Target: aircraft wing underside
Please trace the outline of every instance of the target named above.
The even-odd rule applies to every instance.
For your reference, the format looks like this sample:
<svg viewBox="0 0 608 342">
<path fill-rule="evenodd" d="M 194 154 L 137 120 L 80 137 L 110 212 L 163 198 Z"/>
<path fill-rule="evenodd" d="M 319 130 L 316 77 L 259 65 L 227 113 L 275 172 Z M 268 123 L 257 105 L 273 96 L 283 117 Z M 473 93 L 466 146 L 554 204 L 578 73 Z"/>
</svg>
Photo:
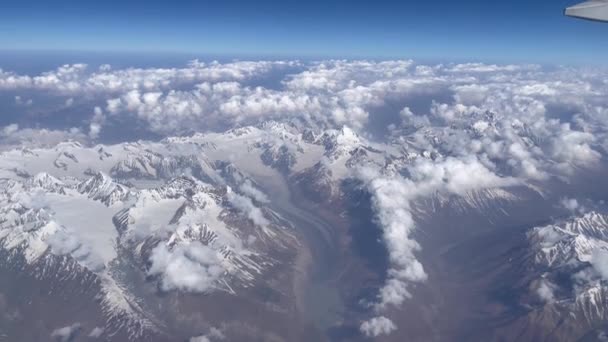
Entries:
<svg viewBox="0 0 608 342">
<path fill-rule="evenodd" d="M 608 22 L 608 0 L 593 0 L 585 2 L 566 8 L 565 11 L 565 15 L 573 17 L 591 20 L 598 21 Z"/>
</svg>

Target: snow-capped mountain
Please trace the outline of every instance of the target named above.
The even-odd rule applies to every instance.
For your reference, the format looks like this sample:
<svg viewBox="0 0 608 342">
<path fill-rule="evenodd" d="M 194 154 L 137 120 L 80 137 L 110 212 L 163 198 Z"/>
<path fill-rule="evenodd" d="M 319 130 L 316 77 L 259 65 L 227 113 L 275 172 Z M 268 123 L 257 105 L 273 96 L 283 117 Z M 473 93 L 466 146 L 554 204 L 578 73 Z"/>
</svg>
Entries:
<svg viewBox="0 0 608 342">
<path fill-rule="evenodd" d="M 295 243 L 292 233 L 280 216 L 265 208 L 260 200 L 263 194 L 246 176 L 232 165 L 232 178 L 224 181 L 221 175 L 228 175 L 227 167 L 216 169 L 201 156 L 162 154 L 141 143 L 88 148 L 75 144 L 64 144 L 51 149 L 39 149 L 34 152 L 10 151 L 3 155 L 3 165 L 18 163 L 34 177 L 3 168 L 10 176 L 2 180 L 0 200 L 0 247 L 12 257 L 3 261 L 6 267 L 14 267 L 13 263 L 21 262 L 23 270 L 36 279 L 60 282 L 68 278 L 82 282 L 88 279 L 98 286 L 99 309 L 105 318 L 105 335 L 125 335 L 132 339 L 144 339 L 164 329 L 160 319 L 139 305 L 143 300 L 137 289 L 144 285 L 130 282 L 119 275 L 126 264 L 140 271 L 143 278 L 161 291 L 181 290 L 204 293 L 219 291 L 237 295 L 238 289 L 266 283 L 264 276 L 278 262 L 275 258 Z M 150 144 L 152 148 L 170 150 L 171 146 Z M 59 152 L 61 163 L 54 156 Z M 233 190 L 228 183 L 238 187 Z M 216 180 L 213 184 L 204 181 Z M 35 173 L 43 169 L 50 171 Z"/>
<path fill-rule="evenodd" d="M 115 182 L 108 176 L 101 172 L 96 172 L 92 177 L 85 181 L 78 184 L 77 189 L 79 193 L 87 195 L 89 199 L 101 202 L 108 206 L 111 206 L 118 202 L 122 202 L 128 199 L 131 194 L 130 193 L 128 187 Z"/>
<path fill-rule="evenodd" d="M 534 228 L 529 234 L 529 239 L 533 244 L 535 252 L 535 263 L 540 266 L 556 269 L 566 267 L 576 267 L 582 264 L 591 262 L 594 251 L 608 249 L 608 216 L 593 211 L 556 224 Z"/>
<path fill-rule="evenodd" d="M 591 211 L 583 214 L 577 214 L 571 217 L 557 220 L 553 223 L 533 228 L 527 234 L 528 250 L 523 256 L 523 275 L 519 282 L 522 287 L 528 287 L 529 294 L 522 294 L 521 303 L 527 306 L 527 313 L 516 321 L 511 328 L 521 333 L 526 338 L 548 338 L 562 341 L 588 339 L 594 340 L 605 333 L 608 320 L 608 284 L 605 272 L 606 260 L 602 258 L 608 251 L 608 216 L 603 212 Z M 550 331 L 540 327 L 553 327 Z"/>
<path fill-rule="evenodd" d="M 424 143 L 419 135 L 376 143 L 348 128 L 319 130 L 271 121 L 260 125 L 235 128 L 222 133 L 204 133 L 147 141 L 90 146 L 71 141 L 48 147 L 11 149 L 0 153 L 0 251 L 7 256 L 1 264 L 7 269 L 23 269 L 33 280 L 60 284 L 87 283 L 96 324 L 104 327 L 102 335 L 111 341 L 113 335 L 132 340 L 170 340 L 198 335 L 213 324 L 224 324 L 241 333 L 248 330 L 234 322 L 247 319 L 247 327 L 278 320 L 298 330 L 310 323 L 307 302 L 315 302 L 317 295 L 302 290 L 306 281 L 317 280 L 312 261 L 320 249 L 337 260 L 322 273 L 329 285 L 324 285 L 320 298 L 337 298 L 333 276 L 363 277 L 376 271 L 357 258 L 364 271 L 339 271 L 340 263 L 351 264 L 351 244 L 384 241 L 391 278 L 384 284 L 365 278 L 362 283 L 373 284 L 374 290 L 365 289 L 368 302 L 387 293 L 402 296 L 403 290 L 427 277 L 423 267 L 431 259 L 418 258 L 419 243 L 412 238 L 418 224 L 450 211 L 454 217 L 476 215 L 494 223 L 515 213 L 510 210 L 525 201 L 546 199 L 539 179 L 528 180 L 497 172 L 510 165 L 485 159 L 451 157 L 443 141 L 454 138 L 439 130 L 424 130 Z M 516 286 L 553 289 L 552 310 L 576 309 L 591 324 L 603 321 L 607 306 L 603 282 L 589 267 L 597 250 L 608 249 L 605 217 L 598 213 L 590 213 L 571 222 L 536 228 L 527 235 L 531 248 L 526 255 L 531 270 Z M 259 322 L 254 315 L 230 317 L 216 307 L 229 308 L 237 300 L 244 313 L 258 312 L 274 319 Z M 379 229 L 379 235 L 361 242 L 352 230 L 359 219 L 369 223 L 364 229 Z M 471 135 L 480 137 L 495 128 L 490 114 L 485 114 L 483 123 L 466 128 Z M 369 310 L 367 306 L 343 325 L 359 325 Z M 562 279 L 565 271 L 572 275 L 570 284 L 561 289 L 557 278 Z M 337 299 L 324 301 L 321 311 L 335 310 Z M 349 296 L 364 290 L 357 284 L 347 284 Z M 294 195 L 308 203 L 300 208 L 292 202 Z M 407 249 L 388 243 L 396 235 Z M 306 211 L 315 206 L 322 207 L 321 214 Z M 178 321 L 171 316 L 186 313 L 192 314 Z M 569 298 L 572 286 L 580 292 Z M 363 302 L 359 297 L 351 300 L 359 305 Z M 544 314 L 543 308 L 532 312 Z M 496 165 L 497 174 L 489 170 Z"/>
</svg>

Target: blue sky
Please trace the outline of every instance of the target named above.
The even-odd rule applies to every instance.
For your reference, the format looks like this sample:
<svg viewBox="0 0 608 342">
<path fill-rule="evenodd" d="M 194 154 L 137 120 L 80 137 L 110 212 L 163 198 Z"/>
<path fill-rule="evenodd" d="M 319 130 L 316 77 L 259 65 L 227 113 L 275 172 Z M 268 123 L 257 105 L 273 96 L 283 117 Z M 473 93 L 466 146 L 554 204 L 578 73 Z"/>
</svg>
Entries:
<svg viewBox="0 0 608 342">
<path fill-rule="evenodd" d="M 563 8 L 577 2 L 564 0 L 456 1 L 451 0 L 419 1 L 402 0 L 350 1 L 335 0 L 285 1 L 204 1 L 8 1 L 4 0 L 0 17 L 0 50 L 50 50 L 185 53 L 236 56 L 296 57 L 395 58 L 408 57 L 420 59 L 453 60 L 478 60 L 502 62 L 585 63 L 603 64 L 608 58 L 608 24 L 589 22 L 567 18 L 562 15 Z"/>
</svg>

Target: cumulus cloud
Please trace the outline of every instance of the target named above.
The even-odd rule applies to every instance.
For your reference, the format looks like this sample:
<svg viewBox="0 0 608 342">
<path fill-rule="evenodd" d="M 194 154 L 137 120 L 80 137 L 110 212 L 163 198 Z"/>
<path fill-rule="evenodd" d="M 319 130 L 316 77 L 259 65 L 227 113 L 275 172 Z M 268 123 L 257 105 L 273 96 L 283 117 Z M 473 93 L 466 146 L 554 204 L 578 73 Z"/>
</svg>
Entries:
<svg viewBox="0 0 608 342">
<path fill-rule="evenodd" d="M 563 198 L 559 201 L 561 206 L 569 211 L 573 212 L 577 212 L 581 207 L 577 199 L 573 198 Z"/>
<path fill-rule="evenodd" d="M 88 246 L 78 239 L 77 235 L 76 235 L 62 227 L 51 235 L 46 238 L 45 242 L 50 246 L 52 253 L 59 255 L 69 255 L 93 272 L 97 272 L 103 270 L 105 266 L 104 260 L 98 255 Z"/>
<path fill-rule="evenodd" d="M 277 69 L 302 65 L 298 62 L 267 62 L 203 63 L 194 61 L 184 68 L 166 69 L 134 69 L 114 70 L 106 67 L 91 73 L 84 64 L 66 65 L 38 76 L 17 75 L 9 72 L 0 73 L 0 89 L 54 91 L 71 99 L 73 94 L 84 94 L 91 98 L 106 98 L 106 112 L 116 115 L 133 115 L 147 124 L 152 131 L 163 133 L 174 133 L 189 129 L 212 128 L 222 124 L 248 123 L 275 118 L 286 117 L 327 126 L 347 124 L 362 129 L 369 117 L 368 107 L 380 105 L 388 99 L 416 93 L 427 93 L 443 80 L 433 77 L 412 77 L 412 61 L 359 62 L 331 61 L 312 64 L 304 72 L 290 76 L 283 81 L 283 89 L 272 89 L 261 86 L 249 86 L 245 81 L 259 75 L 267 74 Z"/>
<path fill-rule="evenodd" d="M 383 239 L 388 251 L 391 262 L 390 278 L 380 292 L 380 305 L 392 304 L 397 305 L 401 304 L 405 298 L 410 297 L 407 287 L 407 282 L 426 281 L 427 275 L 413 253 L 421 248 L 416 241 L 412 238 L 411 234 L 415 226 L 410 210 L 410 202 L 412 198 L 410 192 L 414 185 L 410 180 L 377 178 L 371 175 L 365 175 L 365 177 L 374 177 L 368 187 L 372 195 L 373 205 L 380 224 L 383 230 Z"/>
<path fill-rule="evenodd" d="M 389 254 L 391 265 L 388 273 L 389 277 L 379 293 L 379 302 L 375 305 L 377 309 L 382 309 L 388 305 L 399 305 L 411 295 L 408 289 L 409 284 L 427 281 L 427 275 L 422 264 L 417 259 L 414 253 L 421 248 L 412 235 L 414 231 L 416 224 L 411 212 L 411 205 L 414 200 L 440 192 L 464 195 L 469 191 L 489 188 L 509 186 L 516 183 L 513 179 L 498 176 L 489 170 L 474 157 L 469 157 L 461 160 L 450 157 L 440 161 L 422 160 L 411 165 L 406 169 L 411 177 L 407 178 L 397 175 L 390 177 L 382 176 L 378 170 L 368 169 L 362 169 L 359 174 L 359 178 L 365 181 L 368 190 L 372 197 L 372 204 L 380 226 L 383 232 L 383 239 Z"/>
<path fill-rule="evenodd" d="M 366 336 L 371 337 L 376 337 L 382 335 L 389 334 L 397 329 L 396 325 L 389 319 L 383 316 L 378 316 L 380 317 L 375 317 L 369 320 L 362 323 L 360 327 L 361 332 L 365 334 Z"/>
<path fill-rule="evenodd" d="M 423 159 L 407 169 L 410 171 L 410 179 L 416 183 L 417 193 L 426 194 L 433 190 L 447 191 L 451 193 L 463 195 L 472 190 L 507 186 L 517 184 L 516 180 L 509 177 L 501 177 L 490 170 L 484 165 L 475 156 L 468 156 L 460 159 L 452 157 L 437 161 L 432 161 Z"/>
<path fill-rule="evenodd" d="M 297 118 L 306 121 L 312 121 L 313 117 L 325 121 L 322 114 L 327 108 L 336 107 L 330 103 L 336 100 L 302 93 L 285 93 L 270 89 L 245 87 L 235 82 L 222 82 L 220 83 L 201 83 L 194 90 L 186 91 L 172 91 L 165 93 L 144 93 L 134 90 L 117 98 L 109 99 L 107 103 L 107 111 L 114 115 L 125 115 L 133 114 L 140 120 L 146 123 L 152 131 L 163 133 L 177 132 L 194 129 L 207 129 L 223 125 L 227 126 L 251 123 L 280 117 Z"/>
<path fill-rule="evenodd" d="M 207 64 L 194 59 L 187 66 L 180 68 L 139 68 L 113 69 L 108 65 L 103 65 L 97 70 L 90 70 L 86 64 L 70 64 L 61 66 L 54 70 L 46 72 L 36 76 L 20 75 L 0 69 L 0 90 L 46 90 L 68 95 L 77 94 L 98 94 L 124 92 L 135 90 L 146 91 L 154 91 L 164 89 L 173 89 L 182 86 L 199 82 L 242 81 L 260 75 L 268 73 L 273 70 L 298 65 L 298 61 L 247 61 L 228 63 L 211 62 Z"/>
<path fill-rule="evenodd" d="M 415 115 L 409 107 L 405 107 L 400 111 L 400 115 L 402 120 L 402 125 L 408 127 L 420 128 L 425 127 L 429 127 L 431 124 L 429 119 L 427 115 Z"/>
<path fill-rule="evenodd" d="M 413 200 L 440 192 L 463 195 L 471 191 L 516 185 L 529 180 L 542 180 L 554 175 L 568 176 L 580 167 L 593 167 L 601 156 L 592 146 L 595 137 L 587 132 L 573 130 L 571 125 L 547 118 L 545 106 L 537 99 L 512 96 L 508 102 L 497 99 L 489 87 L 467 87 L 465 96 L 457 93 L 454 98 L 458 101 L 467 96 L 467 104 L 457 103 L 451 104 L 432 102 L 428 116 L 417 116 L 407 107 L 401 111 L 403 128 L 392 131 L 396 141 L 423 151 L 426 158 L 417 158 L 396 174 L 382 174 L 378 171 L 365 170 L 358 177 L 366 182 L 378 220 L 383 232 L 383 239 L 388 251 L 391 264 L 386 282 L 379 292 L 378 302 L 373 306 L 380 312 L 388 305 L 398 305 L 411 296 L 409 286 L 427 280 L 424 268 L 415 255 L 420 248 L 413 236 L 416 224 L 411 212 L 411 204 Z M 480 97 L 470 93 L 480 91 Z"/>
<path fill-rule="evenodd" d="M 181 68 L 113 69 L 107 65 L 92 71 L 84 64 L 66 65 L 37 76 L 20 75 L 0 70 L 0 90 L 54 91 L 69 100 L 79 93 L 103 101 L 104 118 L 95 110 L 90 120 L 89 136 L 96 137 L 104 123 L 120 116 L 134 117 L 154 133 L 175 134 L 187 131 L 231 127 L 275 119 L 302 122 L 314 127 L 335 128 L 346 124 L 359 133 L 364 133 L 370 121 L 374 121 L 380 107 L 390 103 L 408 102 L 399 115 L 403 128 L 430 129 L 440 136 L 463 138 L 459 141 L 442 141 L 446 148 L 485 155 L 489 162 L 500 162 L 502 168 L 510 168 L 528 177 L 547 178 L 547 172 L 568 173 L 577 165 L 596 162 L 599 157 L 595 145 L 606 143 L 606 131 L 597 131 L 608 123 L 603 96 L 607 90 L 601 74 L 563 68 L 548 71 L 534 65 L 493 65 L 480 63 L 421 65 L 410 60 L 373 62 L 333 60 L 310 63 L 291 61 L 265 62 L 202 63 L 196 60 Z M 269 75 L 277 70 L 299 71 L 285 76 L 279 87 L 248 83 L 253 77 Z M 570 108 L 577 116 L 562 117 L 552 112 L 550 108 Z M 426 109 L 416 104 L 418 96 L 435 100 Z M 541 162 L 549 157 L 557 162 L 551 170 Z M 452 100 L 446 100 L 446 95 L 452 94 Z M 601 124 L 585 125 L 593 121 Z"/>
<path fill-rule="evenodd" d="M 587 165 L 596 163 L 600 158 L 600 153 L 594 150 L 590 145 L 595 139 L 593 135 L 587 132 L 573 131 L 568 123 L 560 125 L 560 130 L 553 139 L 552 143 L 553 145 L 552 157 L 558 164 L 558 168 L 569 170 L 571 165 Z"/>
<path fill-rule="evenodd" d="M 214 288 L 214 283 L 223 275 L 225 271 L 215 250 L 197 241 L 182 245 L 180 244 L 171 249 L 166 245 L 161 243 L 153 249 L 149 259 L 151 264 L 148 273 L 160 277 L 160 286 L 163 291 L 179 290 L 194 292 L 206 292 Z"/>
</svg>

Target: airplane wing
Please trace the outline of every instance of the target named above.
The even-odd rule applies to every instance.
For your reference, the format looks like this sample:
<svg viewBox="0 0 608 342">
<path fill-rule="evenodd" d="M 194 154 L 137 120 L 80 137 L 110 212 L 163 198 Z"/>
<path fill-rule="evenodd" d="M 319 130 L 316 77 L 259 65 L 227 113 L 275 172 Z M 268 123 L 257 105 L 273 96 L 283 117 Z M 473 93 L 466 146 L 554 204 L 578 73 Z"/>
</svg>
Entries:
<svg viewBox="0 0 608 342">
<path fill-rule="evenodd" d="M 567 16 L 585 19 L 590 20 L 608 22 L 608 0 L 592 0 L 590 1 L 584 2 L 565 9 L 565 15 Z"/>
</svg>

